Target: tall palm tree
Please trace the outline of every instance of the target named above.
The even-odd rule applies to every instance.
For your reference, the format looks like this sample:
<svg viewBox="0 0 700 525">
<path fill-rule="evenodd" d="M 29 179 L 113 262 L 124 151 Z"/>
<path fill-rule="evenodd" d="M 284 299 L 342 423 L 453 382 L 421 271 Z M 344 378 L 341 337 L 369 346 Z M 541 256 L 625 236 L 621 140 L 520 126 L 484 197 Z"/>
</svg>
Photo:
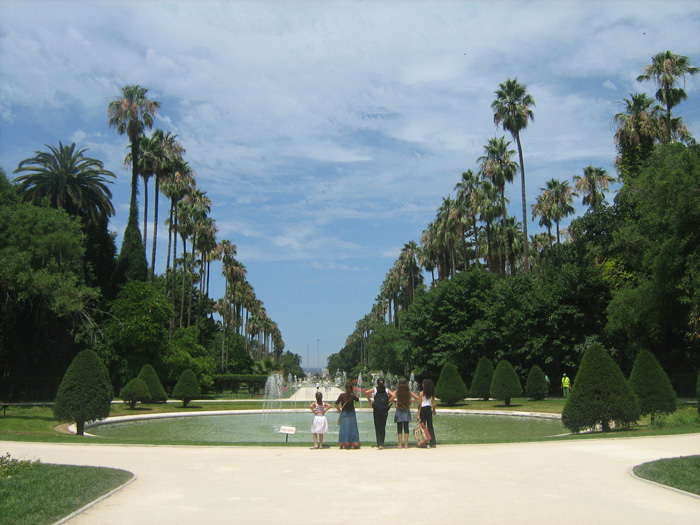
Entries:
<svg viewBox="0 0 700 525">
<path fill-rule="evenodd" d="M 506 83 L 501 83 L 495 92 L 496 98 L 491 104 L 494 114 L 494 122 L 497 126 L 502 125 L 503 129 L 511 133 L 517 144 L 521 177 L 523 228 L 524 239 L 528 239 L 527 226 L 527 203 L 526 198 L 525 175 L 520 133 L 528 124 L 530 120 L 534 120 L 534 114 L 531 108 L 535 107 L 535 100 L 527 91 L 526 85 L 521 84 L 515 79 L 507 79 Z M 524 264 L 523 269 L 524 273 L 529 273 L 529 264 L 528 243 L 524 242 Z"/>
<path fill-rule="evenodd" d="M 552 223 L 552 203 L 545 190 L 539 195 L 537 196 L 536 203 L 532 205 L 532 215 L 533 221 L 536 217 L 540 217 L 539 225 L 547 228 L 547 237 L 551 242 L 552 237 L 551 233 Z"/>
<path fill-rule="evenodd" d="M 487 143 L 484 147 L 485 155 L 481 156 L 478 160 L 481 164 L 480 172 L 483 178 L 490 181 L 498 190 L 500 194 L 504 256 L 501 262 L 501 275 L 505 275 L 505 263 L 510 260 L 509 244 L 506 239 L 507 231 L 504 225 L 507 219 L 506 201 L 505 194 L 505 184 L 513 181 L 517 169 L 517 165 L 511 158 L 515 151 L 509 149 L 510 142 L 506 142 L 505 137 L 498 138 L 494 137 L 489 139 Z"/>
<path fill-rule="evenodd" d="M 551 217 L 556 226 L 556 230 L 557 244 L 560 245 L 560 221 L 564 218 L 574 213 L 574 209 L 572 205 L 574 193 L 568 182 L 553 178 L 546 183 L 546 188 L 541 189 L 547 194 L 546 198 L 550 201 L 551 211 Z"/>
<path fill-rule="evenodd" d="M 486 262 L 491 272 L 498 273 L 498 268 L 495 262 L 493 244 L 492 223 L 502 214 L 502 209 L 499 203 L 500 195 L 498 188 L 488 180 L 481 181 L 481 183 L 475 195 L 474 204 L 475 209 L 479 216 L 479 219 L 485 223 L 486 243 Z"/>
<path fill-rule="evenodd" d="M 480 182 L 478 176 L 471 170 L 463 171 L 461 180 L 456 184 L 454 188 L 457 193 L 456 201 L 462 215 L 463 222 L 472 229 L 474 236 L 474 246 L 476 250 L 478 240 L 477 215 L 474 205 L 475 196 Z M 462 230 L 461 238 L 464 264 L 464 269 L 466 272 L 470 264 L 470 256 L 468 252 L 465 232 Z"/>
<path fill-rule="evenodd" d="M 594 167 L 590 165 L 583 170 L 583 176 L 574 175 L 575 190 L 583 195 L 582 203 L 589 206 L 590 208 L 594 208 L 605 200 L 604 193 L 607 191 L 609 184 L 615 181 L 614 177 L 609 176 L 606 170 L 601 167 Z"/>
<path fill-rule="evenodd" d="M 136 197 L 138 189 L 139 147 L 140 143 L 139 139 L 144 133 L 144 129 L 152 129 L 153 119 L 160 107 L 160 102 L 149 100 L 146 95 L 149 90 L 136 85 L 130 85 L 122 88 L 121 96 L 115 98 L 108 106 L 109 127 L 116 129 L 120 135 L 126 134 L 130 140 L 132 165 L 132 173 L 130 207 L 136 208 Z"/>
<path fill-rule="evenodd" d="M 69 214 L 78 216 L 97 225 L 115 213 L 111 201 L 112 195 L 107 185 L 112 183 L 107 177 L 115 178 L 113 173 L 104 169 L 101 161 L 83 155 L 86 149 L 76 150 L 75 143 L 65 147 L 60 141 L 58 147 L 48 146 L 49 152 L 36 151 L 35 156 L 21 161 L 14 173 L 26 173 L 13 180 L 19 183 L 18 188 L 23 201 L 38 204 L 46 197 L 52 207 L 65 209 Z"/>
<path fill-rule="evenodd" d="M 691 65 L 688 56 L 676 55 L 670 51 L 659 53 L 652 57 L 652 63 L 643 68 L 644 73 L 637 78 L 637 82 L 655 81 L 658 87 L 656 98 L 666 109 L 666 141 L 670 143 L 673 139 L 672 132 L 673 127 L 671 113 L 671 109 L 688 97 L 683 88 L 678 87 L 678 83 L 682 78 L 685 83 L 685 75 L 693 76 L 698 73 L 700 69 Z"/>
<path fill-rule="evenodd" d="M 182 164 L 182 156 L 185 151 L 181 144 L 176 140 L 177 136 L 157 128 L 150 137 L 141 136 L 139 172 L 144 180 L 144 246 L 147 246 L 148 186 L 148 180 L 152 175 L 155 180 L 154 213 L 154 228 L 151 255 L 150 279 L 153 283 L 156 256 L 159 204 L 160 184 Z M 128 154 L 129 162 L 132 156 Z"/>
</svg>

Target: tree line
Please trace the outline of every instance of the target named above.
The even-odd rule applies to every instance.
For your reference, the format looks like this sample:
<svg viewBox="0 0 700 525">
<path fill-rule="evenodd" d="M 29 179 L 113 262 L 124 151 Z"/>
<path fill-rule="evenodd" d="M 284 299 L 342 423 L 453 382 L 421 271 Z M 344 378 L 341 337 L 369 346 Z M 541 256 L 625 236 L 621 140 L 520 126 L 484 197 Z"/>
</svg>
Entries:
<svg viewBox="0 0 700 525">
<path fill-rule="evenodd" d="M 212 201 L 197 185 L 196 174 L 185 157 L 186 149 L 173 133 L 152 127 L 161 103 L 148 99 L 148 89 L 130 84 L 107 105 L 108 126 L 129 139 L 129 151 L 123 162 L 131 171 L 129 214 L 121 249 L 117 251 L 114 234 L 107 229 L 114 210 L 110 185 L 116 176 L 75 144 L 50 145 L 19 163 L 12 182 L 1 169 L 0 188 L 0 394 L 4 398 L 19 397 L 52 398 L 70 361 L 83 349 L 94 349 L 106 365 L 115 387 L 121 387 L 150 363 L 168 385 L 172 386 L 184 369 L 193 368 L 201 385 L 210 387 L 214 373 L 241 373 L 265 371 L 282 362 L 293 373 L 301 375 L 300 357 L 284 351 L 283 336 L 246 278 L 246 267 L 236 259 L 237 247 L 231 240 L 217 240 L 216 220 L 210 216 Z M 158 239 L 160 195 L 168 199 L 166 263 L 164 274 L 156 273 L 155 262 L 164 240 Z M 209 290 L 211 263 L 221 260 L 226 286 L 223 298 L 211 299 Z M 139 183 L 143 180 L 143 229 L 139 228 Z M 153 232 L 148 231 L 150 205 L 153 211 Z M 153 203 L 149 202 L 149 186 L 153 187 Z"/>
<path fill-rule="evenodd" d="M 545 232 L 527 236 L 527 214 L 521 134 L 534 118 L 535 101 L 521 82 L 509 79 L 497 87 L 492 105 L 495 123 L 509 133 L 516 146 L 504 136 L 488 139 L 476 168 L 465 171 L 455 186 L 456 198 L 446 197 L 419 241 L 406 243 L 382 284 L 371 311 L 357 323 L 342 349 L 329 357 L 329 369 L 357 373 L 372 370 L 437 377 L 445 362 L 454 362 L 464 378 L 471 378 L 480 358 L 509 359 L 522 379 L 535 364 L 554 377 L 575 371 L 587 347 L 602 342 L 627 374 L 639 350 L 648 349 L 659 359 L 679 392 L 694 392 L 700 356 L 700 250 L 700 162 L 698 145 L 681 117 L 671 110 L 688 97 L 683 88 L 685 78 L 698 72 L 687 57 L 667 51 L 655 55 L 636 80 L 657 84 L 656 101 L 643 93 L 633 93 L 623 101 L 623 111 L 614 115 L 617 179 L 591 163 L 570 180 L 550 179 L 528 208 Z M 521 171 L 522 222 L 507 214 L 506 186 Z M 588 209 L 563 229 L 561 221 L 574 213 L 573 201 L 577 196 Z M 611 204 L 605 198 L 613 181 L 621 185 Z"/>
</svg>

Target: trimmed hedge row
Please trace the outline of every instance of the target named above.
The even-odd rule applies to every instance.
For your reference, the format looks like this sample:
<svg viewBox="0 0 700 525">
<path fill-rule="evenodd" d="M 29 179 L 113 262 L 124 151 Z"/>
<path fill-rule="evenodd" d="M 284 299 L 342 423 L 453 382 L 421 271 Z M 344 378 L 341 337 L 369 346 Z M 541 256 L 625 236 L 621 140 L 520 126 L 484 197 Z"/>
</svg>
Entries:
<svg viewBox="0 0 700 525">
<path fill-rule="evenodd" d="M 253 395 L 258 394 L 264 390 L 268 375 L 254 374 L 215 374 L 213 377 L 215 392 L 220 393 L 224 391 L 229 390 L 235 393 L 239 391 L 240 387 L 245 384 L 249 393 Z"/>
</svg>

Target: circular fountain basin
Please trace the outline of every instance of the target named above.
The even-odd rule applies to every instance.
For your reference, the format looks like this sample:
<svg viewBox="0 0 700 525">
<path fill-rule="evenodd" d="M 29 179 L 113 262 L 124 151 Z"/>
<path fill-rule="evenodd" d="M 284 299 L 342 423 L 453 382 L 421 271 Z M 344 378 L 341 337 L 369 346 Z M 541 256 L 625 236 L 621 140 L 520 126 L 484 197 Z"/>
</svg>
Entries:
<svg viewBox="0 0 700 525">
<path fill-rule="evenodd" d="M 232 411 L 203 414 L 179 414 L 175 417 L 123 418 L 119 421 L 108 421 L 90 426 L 90 433 L 99 436 L 146 443 L 150 441 L 178 443 L 242 444 L 257 443 L 264 444 L 301 443 L 313 443 L 310 429 L 313 416 L 308 409 L 272 411 Z M 440 410 L 433 421 L 438 444 L 514 442 L 534 440 L 567 433 L 558 415 L 531 414 L 527 416 Z M 357 415 L 361 441 L 370 446 L 375 440 L 375 434 L 372 411 L 360 410 Z M 324 442 L 330 445 L 338 441 L 337 411 L 327 413 L 330 431 L 325 435 Z M 386 445 L 397 444 L 396 426 L 393 422 L 393 409 L 387 418 L 386 435 Z M 282 427 L 293 428 L 295 434 L 285 434 L 281 432 Z"/>
</svg>

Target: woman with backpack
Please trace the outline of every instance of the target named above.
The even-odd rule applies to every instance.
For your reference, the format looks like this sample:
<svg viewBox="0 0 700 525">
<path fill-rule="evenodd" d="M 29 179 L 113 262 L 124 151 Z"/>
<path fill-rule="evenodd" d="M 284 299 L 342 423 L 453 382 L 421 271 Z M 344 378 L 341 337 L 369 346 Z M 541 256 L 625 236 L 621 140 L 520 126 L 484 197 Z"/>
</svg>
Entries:
<svg viewBox="0 0 700 525">
<path fill-rule="evenodd" d="M 347 381 L 345 385 L 345 392 L 339 395 L 335 403 L 336 410 L 340 413 L 339 424 L 340 425 L 338 442 L 341 449 L 356 449 L 360 448 L 360 443 L 354 402 L 360 400 L 354 392 L 352 381 Z M 340 409 L 338 405 L 342 405 Z"/>
<path fill-rule="evenodd" d="M 378 378 L 376 387 L 369 389 L 364 389 L 363 391 L 373 409 L 373 414 L 376 439 L 378 449 L 382 450 L 384 446 L 386 430 L 386 422 L 390 406 L 389 397 L 393 395 L 393 392 L 386 388 L 384 378 Z"/>
<path fill-rule="evenodd" d="M 409 448 L 409 424 L 411 421 L 410 408 L 412 401 L 421 399 L 415 393 L 410 390 L 407 378 L 401 378 L 398 383 L 396 392 L 394 392 L 389 401 L 397 401 L 394 420 L 397 425 L 398 441 L 399 443 L 397 448 Z"/>
</svg>

